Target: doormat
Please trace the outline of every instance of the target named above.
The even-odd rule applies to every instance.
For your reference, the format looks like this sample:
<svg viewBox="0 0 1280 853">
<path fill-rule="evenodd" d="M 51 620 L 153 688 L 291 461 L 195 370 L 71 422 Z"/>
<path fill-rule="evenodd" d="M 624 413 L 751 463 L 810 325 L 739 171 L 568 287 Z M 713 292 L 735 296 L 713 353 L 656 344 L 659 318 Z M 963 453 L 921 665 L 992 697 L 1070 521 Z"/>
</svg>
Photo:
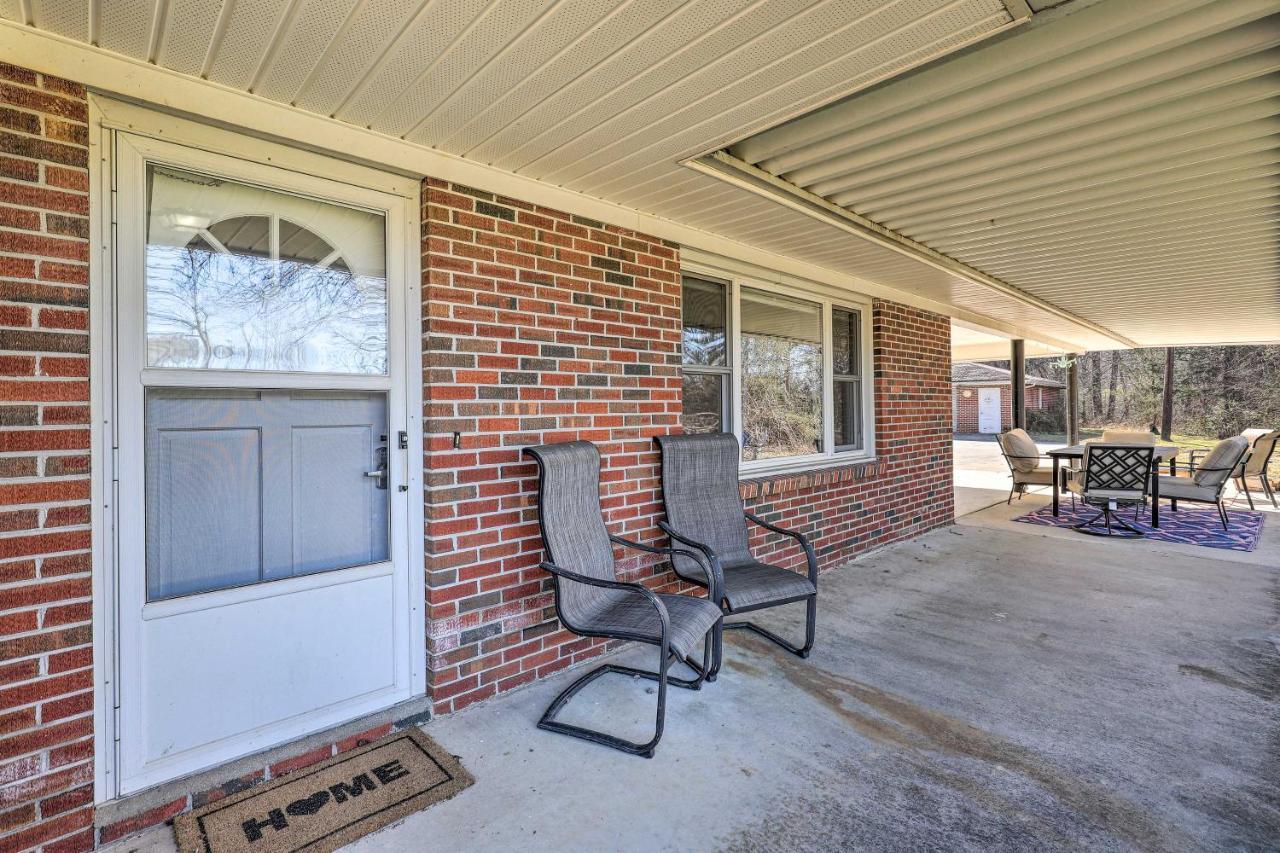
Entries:
<svg viewBox="0 0 1280 853">
<path fill-rule="evenodd" d="M 462 764 L 414 726 L 303 770 L 225 798 L 176 818 L 174 826 L 180 853 L 284 853 L 288 851 L 332 851 L 409 814 L 449 798 L 474 783 Z"/>
</svg>

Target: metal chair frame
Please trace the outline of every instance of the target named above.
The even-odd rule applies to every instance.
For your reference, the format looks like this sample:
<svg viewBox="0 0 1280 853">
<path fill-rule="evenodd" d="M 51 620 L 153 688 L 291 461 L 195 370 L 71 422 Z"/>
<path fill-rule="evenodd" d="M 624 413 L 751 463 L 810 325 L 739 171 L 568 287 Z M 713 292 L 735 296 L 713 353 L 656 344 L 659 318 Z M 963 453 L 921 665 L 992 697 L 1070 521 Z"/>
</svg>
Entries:
<svg viewBox="0 0 1280 853">
<path fill-rule="evenodd" d="M 816 638 L 817 584 L 819 571 L 815 552 L 808 538 L 804 534 L 772 524 L 745 510 L 744 518 L 769 531 L 795 539 L 804 551 L 807 565 L 807 575 L 816 590 L 811 594 L 769 601 L 734 609 L 724 598 L 712 597 L 726 616 L 738 615 L 792 603 L 806 601 L 806 631 L 803 645 L 794 645 L 773 632 L 751 621 L 723 622 L 716 630 L 714 664 L 708 680 L 714 681 L 721 667 L 723 658 L 723 630 L 748 630 L 774 643 L 789 652 L 803 659 L 809 656 Z M 681 534 L 664 521 L 660 521 L 659 526 L 672 540 L 698 550 L 712 566 L 711 578 L 717 579 L 723 590 L 723 571 L 719 558 L 711 547 Z M 709 594 L 715 596 L 715 590 L 709 590 Z"/>
<path fill-rule="evenodd" d="M 1178 512 L 1178 501 L 1186 501 L 1200 503 L 1210 503 L 1215 505 L 1224 531 L 1229 531 L 1229 517 L 1223 499 L 1223 494 L 1227 483 L 1232 478 L 1228 477 L 1218 484 L 1215 499 L 1211 501 L 1198 498 L 1179 497 L 1170 499 L 1170 509 L 1174 512 Z M 1198 472 L 1219 471 L 1233 471 L 1247 461 L 1251 451 L 1246 449 L 1235 463 L 1230 466 L 1225 466 L 1209 468 L 1200 466 L 1193 462 L 1184 462 L 1185 470 L 1192 475 Z M 1254 507 L 1250 499 L 1250 509 Z"/>
<path fill-rule="evenodd" d="M 681 658 L 670 650 L 670 617 L 666 606 L 656 594 L 641 584 L 595 578 L 568 570 L 549 560 L 540 563 L 540 567 L 555 578 L 554 603 L 557 617 L 568 630 L 580 636 L 627 640 L 656 645 L 659 649 L 659 668 L 655 671 L 609 663 L 594 668 L 572 682 L 558 694 L 545 711 L 537 724 L 539 728 L 612 748 L 628 754 L 652 758 L 664 732 L 667 685 L 698 691 L 711 671 L 712 654 L 722 617 L 703 639 L 703 659 L 700 666 L 687 657 Z M 651 739 L 643 743 L 631 741 L 599 730 L 557 721 L 557 716 L 576 694 L 600 677 L 613 673 L 656 681 L 658 686 L 654 733 Z M 596 631 L 575 628 L 563 611 L 561 599 L 562 585 L 565 581 L 624 591 L 644 597 L 657 613 L 661 626 L 660 639 L 624 630 Z M 685 549 L 643 544 L 610 534 L 611 543 L 648 553 L 686 556 L 702 565 L 699 554 Z M 695 678 L 683 679 L 668 675 L 671 663 L 682 663 L 695 673 Z M 525 452 L 537 460 L 539 468 L 539 495 L 543 492 L 545 473 L 543 461 L 534 448 L 526 448 Z M 540 512 L 539 527 L 545 551 L 551 554 L 543 518 Z"/>
<path fill-rule="evenodd" d="M 1154 447 L 1142 445 L 1116 445 L 1095 443 L 1089 446 L 1084 462 L 1082 497 L 1085 503 L 1100 508 L 1099 513 L 1091 518 L 1073 525 L 1073 530 L 1090 535 L 1101 536 L 1119 535 L 1123 538 L 1140 538 L 1146 535 L 1142 531 L 1124 521 L 1119 514 L 1119 504 L 1132 502 L 1135 506 L 1134 515 L 1136 524 L 1138 512 L 1145 506 L 1151 483 L 1152 469 L 1154 462 Z M 1142 483 L 1140 494 L 1132 498 L 1093 497 L 1089 494 L 1093 479 L 1098 475 L 1092 463 L 1094 454 L 1105 451 L 1122 451 L 1146 457 L 1142 470 Z M 1105 532 L 1096 529 L 1096 524 L 1101 518 L 1105 523 Z M 1122 529 L 1124 534 L 1115 534 L 1115 527 Z"/>
</svg>

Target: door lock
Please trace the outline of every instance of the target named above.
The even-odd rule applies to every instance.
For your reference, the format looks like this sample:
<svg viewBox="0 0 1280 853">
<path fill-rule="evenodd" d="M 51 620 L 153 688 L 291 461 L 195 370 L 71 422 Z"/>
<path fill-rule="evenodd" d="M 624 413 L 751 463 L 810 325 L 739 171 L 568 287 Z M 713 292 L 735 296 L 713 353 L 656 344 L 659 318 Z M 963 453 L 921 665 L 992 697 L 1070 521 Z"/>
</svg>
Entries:
<svg viewBox="0 0 1280 853">
<path fill-rule="evenodd" d="M 364 476 L 368 478 L 372 478 L 376 480 L 376 488 L 383 490 L 388 489 L 388 483 L 387 479 L 388 471 L 388 447 L 382 446 L 377 448 L 376 452 L 377 456 L 377 469 L 364 472 Z"/>
</svg>

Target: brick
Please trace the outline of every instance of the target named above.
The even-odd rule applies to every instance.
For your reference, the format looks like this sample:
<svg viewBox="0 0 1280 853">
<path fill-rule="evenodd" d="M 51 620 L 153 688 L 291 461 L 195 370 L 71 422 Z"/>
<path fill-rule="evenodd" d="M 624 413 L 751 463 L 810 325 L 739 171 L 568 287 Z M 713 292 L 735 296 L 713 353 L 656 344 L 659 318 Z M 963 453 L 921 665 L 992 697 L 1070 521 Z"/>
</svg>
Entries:
<svg viewBox="0 0 1280 853">
<path fill-rule="evenodd" d="M 93 809 L 89 807 L 49 820 L 44 820 L 32 827 L 0 838 L 0 850 L 26 850 L 48 841 L 54 840 L 78 830 L 88 827 L 92 824 Z"/>
<path fill-rule="evenodd" d="M 188 806 L 188 798 L 183 796 L 126 819 L 101 827 L 99 831 L 99 839 L 101 843 L 106 844 L 145 829 L 168 821 L 178 814 L 186 810 Z"/>
<path fill-rule="evenodd" d="M 77 353 L 88 354 L 88 335 L 74 333 L 0 329 L 0 350 L 36 352 Z"/>
<path fill-rule="evenodd" d="M 263 770 L 258 770 L 231 780 L 213 788 L 193 793 L 191 797 L 191 808 L 195 810 L 231 795 L 245 790 L 265 780 L 265 774 Z"/>
<path fill-rule="evenodd" d="M 333 745 L 325 745 L 294 757 L 285 759 L 274 764 L 270 765 L 270 777 L 275 778 L 312 765 L 332 757 L 333 753 Z"/>
</svg>

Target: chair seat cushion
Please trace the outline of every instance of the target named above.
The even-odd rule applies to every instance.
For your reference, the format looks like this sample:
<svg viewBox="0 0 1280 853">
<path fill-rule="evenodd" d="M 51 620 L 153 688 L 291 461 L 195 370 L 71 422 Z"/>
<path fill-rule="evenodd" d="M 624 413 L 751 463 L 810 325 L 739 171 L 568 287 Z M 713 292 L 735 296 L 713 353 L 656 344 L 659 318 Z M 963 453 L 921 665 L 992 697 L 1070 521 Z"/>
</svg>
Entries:
<svg viewBox="0 0 1280 853">
<path fill-rule="evenodd" d="M 583 623 L 572 626 L 571 630 L 643 640 L 657 644 L 661 638 L 661 622 L 657 611 L 648 601 L 637 594 L 611 591 L 608 604 L 586 619 Z M 686 595 L 660 593 L 656 595 L 667 608 L 670 623 L 669 644 L 671 651 L 682 657 L 687 656 L 701 644 L 703 638 L 721 616 L 719 608 L 707 599 Z"/>
<path fill-rule="evenodd" d="M 1215 502 L 1218 494 L 1218 486 L 1197 485 L 1193 479 L 1182 477 L 1159 476 L 1159 490 L 1161 498 L 1182 499 Z"/>
<path fill-rule="evenodd" d="M 759 605 L 812 595 L 816 593 L 816 589 L 807 576 L 782 568 L 752 560 L 729 565 L 723 567 L 725 596 L 731 611 L 739 611 Z"/>
<path fill-rule="evenodd" d="M 1052 467 L 1048 466 L 1043 466 L 1029 471 L 1025 471 L 1015 470 L 1013 474 L 1015 484 L 1020 485 L 1052 485 L 1053 481 L 1053 474 Z"/>
</svg>

